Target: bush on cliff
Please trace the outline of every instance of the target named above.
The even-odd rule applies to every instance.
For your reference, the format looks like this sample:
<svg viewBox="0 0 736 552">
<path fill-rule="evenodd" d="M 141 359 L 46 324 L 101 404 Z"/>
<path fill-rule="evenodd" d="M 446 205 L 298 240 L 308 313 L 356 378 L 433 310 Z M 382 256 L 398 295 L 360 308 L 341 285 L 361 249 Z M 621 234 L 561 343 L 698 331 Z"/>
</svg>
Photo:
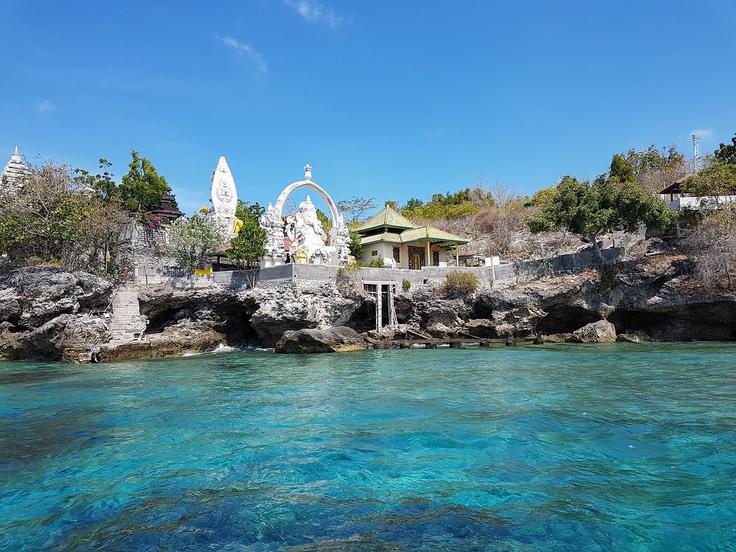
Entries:
<svg viewBox="0 0 736 552">
<path fill-rule="evenodd" d="M 605 262 L 597 241 L 601 235 L 617 230 L 633 232 L 641 222 L 652 228 L 665 228 L 671 225 L 675 216 L 666 203 L 642 187 L 630 180 L 630 171 L 622 169 L 620 157 L 614 156 L 609 174 L 601 176 L 592 183 L 579 181 L 571 176 L 565 176 L 555 189 L 554 197 L 547 200 L 540 213 L 530 216 L 526 222 L 533 233 L 563 229 L 576 233 L 592 245 L 595 253 L 602 266 Z"/>
<path fill-rule="evenodd" d="M 445 292 L 451 295 L 456 295 L 465 296 L 474 293 L 480 287 L 480 282 L 477 276 L 471 272 L 450 272 L 446 275 Z"/>
<path fill-rule="evenodd" d="M 727 206 L 707 214 L 702 221 L 685 240 L 685 246 L 695 261 L 695 276 L 704 287 L 708 289 L 722 288 L 731 290 L 736 289 L 736 206 Z"/>
<path fill-rule="evenodd" d="M 210 222 L 203 216 L 196 214 L 188 219 L 181 219 L 172 224 L 169 233 L 170 244 L 169 251 L 170 255 L 184 268 L 193 269 L 205 261 L 209 256 L 217 253 L 226 246 L 226 240 L 218 227 Z"/>
</svg>

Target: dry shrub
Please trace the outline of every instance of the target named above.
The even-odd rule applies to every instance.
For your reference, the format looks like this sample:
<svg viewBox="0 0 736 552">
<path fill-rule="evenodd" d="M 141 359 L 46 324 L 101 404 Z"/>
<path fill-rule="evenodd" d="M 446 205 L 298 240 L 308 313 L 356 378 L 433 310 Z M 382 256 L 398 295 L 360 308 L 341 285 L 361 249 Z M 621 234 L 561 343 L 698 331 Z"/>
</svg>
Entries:
<svg viewBox="0 0 736 552">
<path fill-rule="evenodd" d="M 522 211 L 506 208 L 491 207 L 483 210 L 474 218 L 474 225 L 480 234 L 486 235 L 487 250 L 487 255 L 507 255 L 510 251 L 515 238 L 519 233 L 525 230 L 524 215 Z"/>
<path fill-rule="evenodd" d="M 712 289 L 721 288 L 736 289 L 736 207 L 728 206 L 708 214 L 702 220 L 683 243 L 695 261 L 695 275 L 705 288 Z"/>
<path fill-rule="evenodd" d="M 480 282 L 478 278 L 474 273 L 468 272 L 449 272 L 446 276 L 445 292 L 449 294 L 465 296 L 474 293 L 480 287 Z"/>
</svg>

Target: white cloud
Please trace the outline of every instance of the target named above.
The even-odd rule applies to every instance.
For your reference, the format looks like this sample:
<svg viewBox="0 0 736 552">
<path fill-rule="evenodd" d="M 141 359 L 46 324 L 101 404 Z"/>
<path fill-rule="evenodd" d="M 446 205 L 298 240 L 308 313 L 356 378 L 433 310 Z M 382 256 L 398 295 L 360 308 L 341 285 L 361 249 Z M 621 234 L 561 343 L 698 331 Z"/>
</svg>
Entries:
<svg viewBox="0 0 736 552">
<path fill-rule="evenodd" d="M 55 110 L 55 105 L 51 101 L 43 99 L 44 100 L 38 100 L 35 105 L 35 110 L 39 113 L 47 113 Z"/>
<path fill-rule="evenodd" d="M 315 0 L 284 0 L 285 4 L 295 10 L 301 17 L 307 21 L 327 24 L 330 28 L 335 28 L 342 24 L 344 20 L 343 16 L 338 14 L 331 9 L 324 6 Z"/>
<path fill-rule="evenodd" d="M 695 135 L 698 138 L 702 140 L 712 140 L 714 133 L 713 129 L 704 129 L 694 129 L 691 131 L 691 135 Z"/>
<path fill-rule="evenodd" d="M 260 53 L 248 44 L 241 42 L 230 36 L 225 36 L 221 37 L 218 37 L 223 44 L 232 50 L 241 57 L 245 57 L 255 64 L 256 68 L 262 73 L 266 73 L 268 69 L 266 61 Z"/>
</svg>

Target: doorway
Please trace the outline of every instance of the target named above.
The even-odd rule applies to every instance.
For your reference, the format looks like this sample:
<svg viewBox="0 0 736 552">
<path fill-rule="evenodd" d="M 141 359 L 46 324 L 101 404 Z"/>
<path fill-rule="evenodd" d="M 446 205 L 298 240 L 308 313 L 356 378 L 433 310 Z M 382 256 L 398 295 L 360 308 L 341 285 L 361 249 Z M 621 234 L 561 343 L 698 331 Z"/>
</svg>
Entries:
<svg viewBox="0 0 736 552">
<path fill-rule="evenodd" d="M 415 247 L 409 246 L 408 251 L 409 269 L 418 270 L 422 268 L 426 263 L 425 252 L 424 248 L 419 247 Z"/>
</svg>

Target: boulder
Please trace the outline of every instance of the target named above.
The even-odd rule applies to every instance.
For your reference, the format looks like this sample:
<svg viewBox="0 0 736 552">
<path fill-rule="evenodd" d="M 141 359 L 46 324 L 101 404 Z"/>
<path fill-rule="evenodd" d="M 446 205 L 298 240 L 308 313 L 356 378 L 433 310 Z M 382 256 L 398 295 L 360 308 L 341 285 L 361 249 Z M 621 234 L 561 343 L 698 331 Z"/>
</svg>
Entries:
<svg viewBox="0 0 736 552">
<path fill-rule="evenodd" d="M 249 325 L 257 336 L 260 345 L 269 347 L 274 346 L 286 331 L 314 328 L 343 326 L 349 322 L 351 316 L 363 301 L 363 297 L 350 295 L 346 296 L 341 294 L 333 282 L 321 282 L 299 281 L 257 288 L 247 293 L 257 306 L 249 321 Z"/>
<path fill-rule="evenodd" d="M 475 319 L 471 319 L 465 322 L 464 327 L 464 331 L 468 334 L 480 338 L 497 338 L 498 336 L 494 321 L 486 318 L 477 318 Z"/>
<path fill-rule="evenodd" d="M 609 343 L 616 342 L 616 333 L 615 326 L 606 320 L 601 320 L 596 322 L 590 323 L 573 332 L 570 341 L 580 343 Z"/>
<path fill-rule="evenodd" d="M 274 348 L 277 353 L 323 353 L 362 350 L 367 348 L 366 339 L 350 327 L 339 326 L 325 329 L 304 329 L 285 332 Z"/>
</svg>

